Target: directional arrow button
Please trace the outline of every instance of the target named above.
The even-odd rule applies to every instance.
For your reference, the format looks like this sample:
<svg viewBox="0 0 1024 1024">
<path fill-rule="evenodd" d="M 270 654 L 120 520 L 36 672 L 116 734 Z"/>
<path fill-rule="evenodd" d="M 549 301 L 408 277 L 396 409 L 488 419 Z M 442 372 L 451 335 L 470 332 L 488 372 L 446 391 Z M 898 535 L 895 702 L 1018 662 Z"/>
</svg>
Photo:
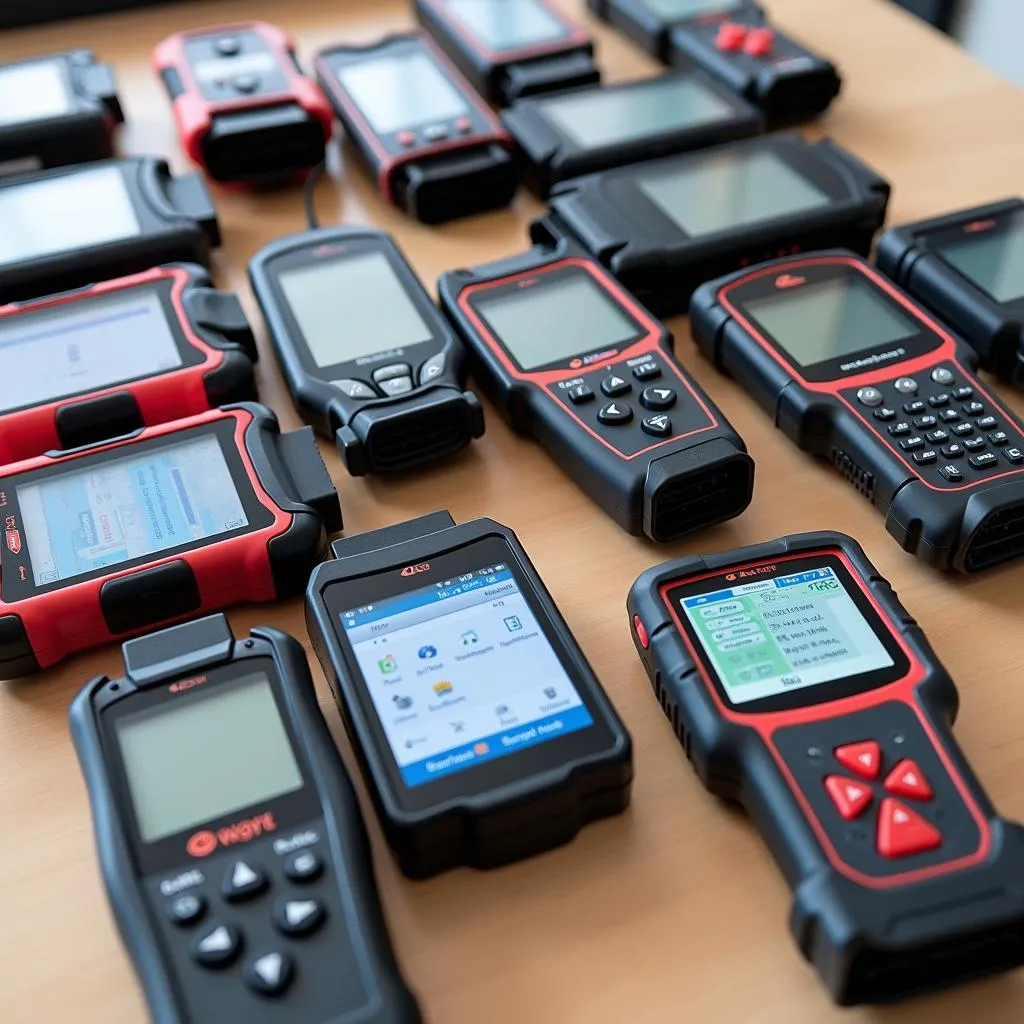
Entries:
<svg viewBox="0 0 1024 1024">
<path fill-rule="evenodd" d="M 631 389 L 631 385 L 628 381 L 617 375 L 613 374 L 602 380 L 601 385 L 602 392 L 609 397 L 614 397 L 628 393 Z"/>
<path fill-rule="evenodd" d="M 646 408 L 658 411 L 666 410 L 674 406 L 677 400 L 677 395 L 674 389 L 664 386 L 652 385 L 643 389 L 640 396 L 640 402 Z"/>
<path fill-rule="evenodd" d="M 235 959 L 241 949 L 241 938 L 239 932 L 230 925 L 215 925 L 199 936 L 193 946 L 193 958 L 204 967 L 217 968 L 227 966 Z"/>
<path fill-rule="evenodd" d="M 269 881 L 262 868 L 240 860 L 234 862 L 227 870 L 222 885 L 222 892 L 225 898 L 230 901 L 239 901 L 254 897 L 265 890 Z"/>
<path fill-rule="evenodd" d="M 289 899 L 283 898 L 277 902 L 274 913 L 274 923 L 282 933 L 291 936 L 302 936 L 310 934 L 322 924 L 325 916 L 325 910 L 322 904 L 313 899 Z"/>
<path fill-rule="evenodd" d="M 659 413 L 644 418 L 641 425 L 643 431 L 648 434 L 657 437 L 666 437 L 670 435 L 672 431 L 672 426 L 671 421 L 668 415 L 663 413 Z"/>
<path fill-rule="evenodd" d="M 252 958 L 246 963 L 243 973 L 246 983 L 258 993 L 268 996 L 274 996 L 282 994 L 290 983 L 294 973 L 293 961 L 287 954 L 276 951 L 272 951 Z"/>
<path fill-rule="evenodd" d="M 633 417 L 633 411 L 629 405 L 620 401 L 613 401 L 605 405 L 598 413 L 598 419 L 602 424 L 609 425 L 620 425 L 625 424 L 631 421 Z"/>
</svg>

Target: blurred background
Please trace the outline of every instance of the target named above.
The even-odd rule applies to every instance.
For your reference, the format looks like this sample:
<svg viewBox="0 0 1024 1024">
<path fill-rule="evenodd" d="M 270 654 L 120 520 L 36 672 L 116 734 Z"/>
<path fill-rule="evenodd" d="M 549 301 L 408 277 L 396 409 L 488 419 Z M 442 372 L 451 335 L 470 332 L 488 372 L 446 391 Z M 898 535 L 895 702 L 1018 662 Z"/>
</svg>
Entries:
<svg viewBox="0 0 1024 1024">
<path fill-rule="evenodd" d="M 1024 86 L 1024 61 L 1021 57 L 1021 40 L 1024 35 L 1024 0 L 889 0 L 912 12 L 959 41 L 980 60 L 1005 77 Z M 165 0 L 0 0 L 0 29 L 133 7 L 152 6 Z"/>
</svg>

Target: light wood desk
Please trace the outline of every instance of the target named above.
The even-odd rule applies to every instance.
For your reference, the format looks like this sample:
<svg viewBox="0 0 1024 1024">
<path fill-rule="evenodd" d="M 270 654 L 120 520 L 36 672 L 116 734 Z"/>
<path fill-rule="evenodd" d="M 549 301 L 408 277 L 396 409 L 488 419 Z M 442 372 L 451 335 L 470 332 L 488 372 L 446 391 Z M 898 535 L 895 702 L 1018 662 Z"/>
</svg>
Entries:
<svg viewBox="0 0 1024 1024">
<path fill-rule="evenodd" d="M 836 528 L 856 536 L 923 626 L 959 684 L 963 701 L 957 736 L 1003 814 L 1024 820 L 1024 651 L 1021 646 L 1022 563 L 973 579 L 941 577 L 904 554 L 884 532 L 881 518 L 839 476 L 796 451 L 741 392 L 698 357 L 682 319 L 675 323 L 678 355 L 745 436 L 758 466 L 755 500 L 740 520 L 664 549 L 629 537 L 603 516 L 537 446 L 514 435 L 490 408 L 486 438 L 446 465 L 401 480 L 351 479 L 326 445 L 328 463 L 341 491 L 348 531 L 363 531 L 446 506 L 459 521 L 487 514 L 516 529 L 636 739 L 636 779 L 632 808 L 623 816 L 587 828 L 570 846 L 498 872 L 455 871 L 425 883 L 407 882 L 396 870 L 367 804 L 386 910 L 401 963 L 429 1018 L 436 1022 L 743 1022 L 799 1024 L 977 1020 L 991 1024 L 1024 1020 L 1024 971 L 889 1009 L 836 1012 L 787 934 L 790 894 L 752 826 L 703 791 L 671 734 L 631 646 L 624 609 L 626 590 L 642 569 L 671 556 L 762 541 L 790 531 Z M 7 1024 L 144 1020 L 143 1002 L 108 909 L 96 865 L 88 804 L 66 727 L 66 704 L 88 677 L 121 671 L 119 648 L 113 645 L 65 663 L 38 678 L 0 686 L 0 1020 Z M 951 43 L 881 0 L 771 0 L 775 20 L 841 65 L 845 89 L 821 127 L 894 183 L 891 223 L 1020 192 L 1024 145 L 1024 94 L 979 66 Z M 366 39 L 413 22 L 401 0 L 208 0 L 0 35 L 0 60 L 86 45 L 115 64 L 128 119 L 123 151 L 168 154 L 184 170 L 167 102 L 147 63 L 153 44 L 173 29 L 261 17 L 294 31 L 303 57 L 329 42 Z M 521 251 L 537 203 L 523 192 L 511 210 L 427 230 L 379 202 L 362 170 L 346 159 L 338 187 L 321 182 L 321 220 L 375 225 L 394 232 L 424 281 L 432 285 L 440 271 Z M 260 321 L 244 278 L 246 259 L 266 241 L 306 227 L 299 191 L 256 197 L 216 192 L 226 245 L 216 259 L 217 282 L 242 292 L 255 324 Z M 611 31 L 594 25 L 606 81 L 658 72 L 657 65 Z M 306 639 L 300 603 L 232 611 L 236 633 L 266 621 Z M 258 370 L 261 393 L 289 428 L 299 424 L 267 346 Z M 327 687 L 321 685 L 323 707 L 344 750 L 347 746 Z M 562 0 L 571 15 L 585 18 L 583 0 Z M 1023 413 L 1024 399 L 1001 395 Z"/>
</svg>

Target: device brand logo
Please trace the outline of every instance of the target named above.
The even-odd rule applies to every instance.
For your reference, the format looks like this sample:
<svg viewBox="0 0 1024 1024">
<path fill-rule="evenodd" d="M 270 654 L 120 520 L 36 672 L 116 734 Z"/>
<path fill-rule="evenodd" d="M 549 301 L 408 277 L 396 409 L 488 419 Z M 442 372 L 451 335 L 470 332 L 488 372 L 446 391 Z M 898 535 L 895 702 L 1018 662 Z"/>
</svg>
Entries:
<svg viewBox="0 0 1024 1024">
<path fill-rule="evenodd" d="M 20 553 L 22 549 L 22 541 L 20 533 L 17 529 L 6 529 L 6 543 L 9 550 L 16 555 Z"/>
<path fill-rule="evenodd" d="M 798 287 L 807 283 L 807 277 L 785 273 L 775 279 L 775 287 L 778 289 L 788 289 Z"/>
<path fill-rule="evenodd" d="M 178 681 L 169 685 L 168 690 L 172 693 L 176 693 L 183 692 L 207 682 L 208 677 L 204 675 L 190 678 Z"/>
<path fill-rule="evenodd" d="M 724 578 L 729 582 L 744 578 L 774 573 L 777 567 L 775 564 L 744 570 L 740 570 L 726 574 Z"/>
<path fill-rule="evenodd" d="M 276 831 L 278 826 L 272 812 L 265 812 L 255 816 L 213 831 L 209 830 L 202 830 L 191 835 L 186 843 L 186 850 L 189 855 L 198 858 L 209 856 L 219 847 L 227 847 L 250 842 L 266 833 Z"/>
<path fill-rule="evenodd" d="M 979 233 L 984 232 L 996 227 L 997 221 L 993 219 L 980 220 L 972 221 L 966 224 L 963 229 L 965 233 Z"/>
<path fill-rule="evenodd" d="M 408 566 L 401 571 L 401 576 L 407 577 L 428 571 L 430 567 L 429 563 L 420 563 L 420 564 Z"/>
<path fill-rule="evenodd" d="M 569 364 L 570 368 L 577 369 L 583 366 L 583 360 L 577 357 L 572 359 Z"/>
</svg>

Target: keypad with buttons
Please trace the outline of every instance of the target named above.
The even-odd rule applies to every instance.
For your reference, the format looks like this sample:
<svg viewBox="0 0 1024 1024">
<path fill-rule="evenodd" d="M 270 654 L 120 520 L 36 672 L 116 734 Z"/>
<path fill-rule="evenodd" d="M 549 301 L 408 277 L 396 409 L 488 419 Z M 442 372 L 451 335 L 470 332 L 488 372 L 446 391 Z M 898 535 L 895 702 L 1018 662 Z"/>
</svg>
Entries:
<svg viewBox="0 0 1024 1024">
<path fill-rule="evenodd" d="M 327 858 L 323 821 L 315 821 L 293 832 L 277 831 L 194 860 L 180 874 L 151 877 L 144 884 L 163 924 L 164 943 L 187 1000 L 220 1007 L 224 1020 L 252 1019 L 256 1001 L 274 999 L 287 1005 L 283 1019 L 298 1020 L 327 1018 L 322 1007 L 332 1007 L 331 1019 L 355 1018 L 374 996 L 367 988 L 342 904 L 338 878 Z"/>
<path fill-rule="evenodd" d="M 1024 434 L 1001 410 L 992 406 L 976 385 L 963 382 L 963 371 L 955 365 L 943 365 L 913 376 L 903 375 L 873 386 L 846 390 L 842 394 L 860 414 L 917 475 L 938 488 L 965 486 L 1024 466 Z"/>
<path fill-rule="evenodd" d="M 901 702 L 890 701 L 873 708 L 835 718 L 778 729 L 772 739 L 806 801 L 840 858 L 856 871 L 878 877 L 932 866 L 974 853 L 981 838 L 977 824 L 911 707 Z"/>
<path fill-rule="evenodd" d="M 330 384 L 346 397 L 359 401 L 410 394 L 417 387 L 425 387 L 444 373 L 446 361 L 444 352 L 438 352 L 423 361 L 418 369 L 407 363 L 391 363 L 364 371 L 366 375 L 363 379 L 349 378 L 332 380 Z M 581 401 L 588 400 L 588 396 L 584 396 Z"/>
<path fill-rule="evenodd" d="M 702 406 L 696 392 L 674 364 L 659 351 L 598 369 L 583 372 L 574 377 L 548 385 L 548 389 L 577 419 L 628 458 L 666 439 L 710 428 L 712 421 Z"/>
<path fill-rule="evenodd" d="M 286 72 L 269 43 L 260 33 L 243 28 L 231 33 L 216 32 L 205 35 L 192 35 L 185 39 L 185 57 L 204 99 L 212 103 L 228 102 L 267 94 L 289 92 L 290 84 Z"/>
</svg>

